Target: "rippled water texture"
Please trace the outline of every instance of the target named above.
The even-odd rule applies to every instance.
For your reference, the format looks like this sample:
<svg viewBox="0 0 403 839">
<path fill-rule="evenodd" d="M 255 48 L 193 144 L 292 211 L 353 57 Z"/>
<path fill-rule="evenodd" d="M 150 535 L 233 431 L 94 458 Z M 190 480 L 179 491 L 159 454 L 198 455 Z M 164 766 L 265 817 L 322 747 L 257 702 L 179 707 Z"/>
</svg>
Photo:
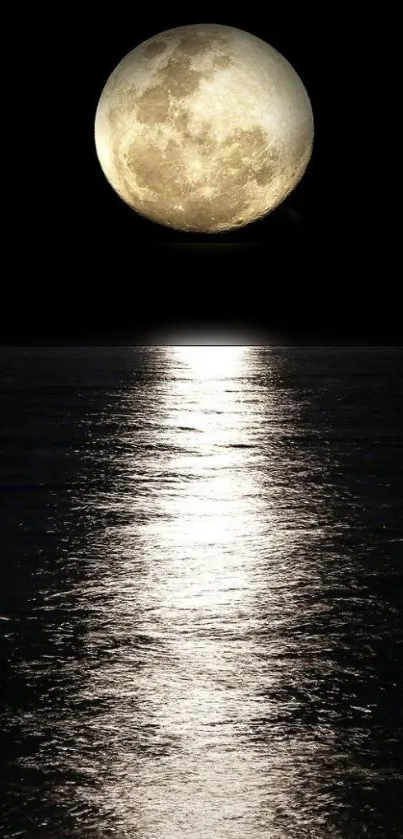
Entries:
<svg viewBox="0 0 403 839">
<path fill-rule="evenodd" d="M 402 349 L 187 347 L 1 349 L 2 577 L 1 589 L 2 677 L 3 836 L 60 839 L 319 839 L 403 836 L 401 744 L 403 731 L 402 663 L 403 495 Z"/>
</svg>

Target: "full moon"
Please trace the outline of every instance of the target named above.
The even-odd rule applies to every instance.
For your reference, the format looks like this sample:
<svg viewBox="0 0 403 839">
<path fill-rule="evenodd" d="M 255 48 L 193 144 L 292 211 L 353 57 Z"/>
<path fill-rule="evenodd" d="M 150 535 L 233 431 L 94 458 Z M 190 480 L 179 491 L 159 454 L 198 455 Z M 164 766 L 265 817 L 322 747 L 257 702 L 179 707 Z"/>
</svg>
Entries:
<svg viewBox="0 0 403 839">
<path fill-rule="evenodd" d="M 266 215 L 279 205 L 301 180 L 311 157 L 314 131 L 312 108 L 304 85 L 290 63 L 273 47 L 251 34 L 228 26 L 204 24 L 184 26 L 163 32 L 142 43 L 125 56 L 109 77 L 101 94 L 95 117 L 95 145 L 101 168 L 114 190 L 132 209 L 152 221 L 181 231 L 215 233 L 241 227 Z"/>
</svg>

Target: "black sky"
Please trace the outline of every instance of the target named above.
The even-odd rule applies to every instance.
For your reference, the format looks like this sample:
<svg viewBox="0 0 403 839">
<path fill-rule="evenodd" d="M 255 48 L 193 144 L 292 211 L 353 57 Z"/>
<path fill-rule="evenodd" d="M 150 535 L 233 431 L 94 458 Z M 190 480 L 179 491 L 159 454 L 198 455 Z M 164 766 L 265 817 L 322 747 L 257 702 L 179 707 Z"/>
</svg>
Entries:
<svg viewBox="0 0 403 839">
<path fill-rule="evenodd" d="M 284 4 L 239 12 L 206 3 L 183 14 L 140 9 L 134 4 L 120 5 L 106 15 L 103 10 L 75 11 L 61 5 L 53 22 L 35 20 L 36 34 L 22 58 L 27 79 L 21 100 L 27 114 L 28 143 L 21 142 L 22 182 L 14 217 L 17 234 L 12 246 L 10 281 L 5 283 L 1 316 L 2 342 L 53 341 L 140 341 L 148 336 L 179 329 L 223 330 L 229 327 L 287 341 L 336 341 L 400 343 L 401 335 L 393 279 L 384 265 L 374 284 L 369 277 L 374 272 L 373 245 L 379 231 L 372 226 L 368 166 L 363 162 L 362 125 L 369 118 L 362 86 L 362 53 L 349 37 L 350 17 L 328 6 L 320 13 Z M 137 215 L 116 196 L 100 169 L 94 146 L 94 115 L 102 88 L 118 61 L 138 43 L 166 28 L 196 22 L 215 22 L 242 28 L 266 40 L 287 57 L 302 78 L 312 101 L 316 131 L 313 157 L 303 180 L 283 206 L 265 219 L 239 231 L 212 237 L 178 233 L 154 224 Z"/>
</svg>

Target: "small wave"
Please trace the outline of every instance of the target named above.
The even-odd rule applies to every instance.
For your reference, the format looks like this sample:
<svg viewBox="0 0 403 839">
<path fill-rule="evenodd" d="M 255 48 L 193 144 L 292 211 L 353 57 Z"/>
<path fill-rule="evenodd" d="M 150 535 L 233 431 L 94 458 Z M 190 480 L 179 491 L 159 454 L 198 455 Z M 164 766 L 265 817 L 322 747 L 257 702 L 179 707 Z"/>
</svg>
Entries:
<svg viewBox="0 0 403 839">
<path fill-rule="evenodd" d="M 185 426 L 177 426 L 178 430 L 189 431 L 194 431 L 199 433 L 203 433 L 203 431 L 202 430 L 195 427 Z"/>
<path fill-rule="evenodd" d="M 250 449 L 254 448 L 258 448 L 260 447 L 256 444 L 255 444 L 234 443 L 230 444 L 227 444 L 223 447 L 231 448 Z"/>
</svg>

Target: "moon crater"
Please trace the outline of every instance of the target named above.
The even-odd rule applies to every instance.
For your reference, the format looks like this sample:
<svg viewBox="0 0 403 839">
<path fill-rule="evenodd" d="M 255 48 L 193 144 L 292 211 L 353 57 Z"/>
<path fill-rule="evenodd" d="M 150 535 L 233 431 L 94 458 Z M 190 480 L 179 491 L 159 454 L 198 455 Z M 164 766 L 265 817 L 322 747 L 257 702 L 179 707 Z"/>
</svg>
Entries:
<svg viewBox="0 0 403 839">
<path fill-rule="evenodd" d="M 274 48 L 248 33 L 226 26 L 192 25 L 161 33 L 133 50 L 123 59 L 110 76 L 100 97 L 95 120 L 95 139 L 97 154 L 105 175 L 119 196 L 137 212 L 158 223 L 182 230 L 214 233 L 247 224 L 267 214 L 282 202 L 303 176 L 311 155 L 314 129 L 311 105 L 304 86 L 293 68 Z"/>
</svg>

